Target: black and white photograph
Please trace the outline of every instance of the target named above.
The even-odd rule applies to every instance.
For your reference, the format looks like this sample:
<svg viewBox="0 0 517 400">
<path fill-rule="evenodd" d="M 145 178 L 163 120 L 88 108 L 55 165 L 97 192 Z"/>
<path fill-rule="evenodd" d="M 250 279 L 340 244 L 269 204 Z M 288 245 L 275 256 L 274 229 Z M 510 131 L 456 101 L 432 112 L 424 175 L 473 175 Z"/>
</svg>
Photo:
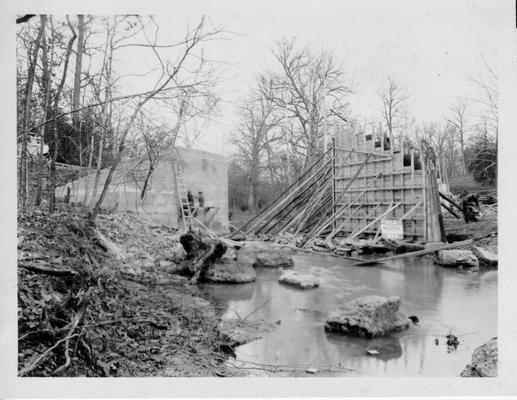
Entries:
<svg viewBox="0 0 517 400">
<path fill-rule="evenodd" d="M 517 53 L 516 28 L 502 23 L 514 20 L 515 3 L 479 0 L 437 1 L 191 1 L 174 0 L 150 9 L 139 7 L 51 5 L 23 2 L 24 7 L 10 6 L 12 68 L 8 69 L 11 126 L 2 133 L 10 138 L 10 160 L 16 264 L 11 266 L 16 319 L 11 334 L 17 356 L 15 374 L 19 385 L 29 378 L 212 378 L 213 384 L 233 378 L 307 378 L 310 382 L 317 378 L 439 378 L 497 378 L 500 374 L 500 318 L 504 318 L 499 298 L 498 200 L 502 169 L 499 161 L 501 108 L 515 109 L 515 104 L 502 104 L 502 91 L 511 86 L 509 63 Z M 509 49 L 504 46 L 507 34 L 514 35 Z M 503 137 L 508 152 L 516 146 Z"/>
</svg>

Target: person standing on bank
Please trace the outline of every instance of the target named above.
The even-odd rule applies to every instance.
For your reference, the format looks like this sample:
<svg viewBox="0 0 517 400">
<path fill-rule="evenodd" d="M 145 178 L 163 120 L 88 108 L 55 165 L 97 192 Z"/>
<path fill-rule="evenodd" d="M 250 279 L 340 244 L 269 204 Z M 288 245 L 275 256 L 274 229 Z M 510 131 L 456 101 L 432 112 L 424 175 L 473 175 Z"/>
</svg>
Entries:
<svg viewBox="0 0 517 400">
<path fill-rule="evenodd" d="M 195 210 L 194 215 L 195 218 L 198 214 L 198 211 L 204 209 L 204 204 L 205 200 L 204 197 L 203 192 L 199 191 L 198 194 L 198 196 L 192 196 L 198 199 L 198 206 Z"/>
<path fill-rule="evenodd" d="M 189 189 L 187 192 L 187 199 L 189 207 L 191 212 L 194 210 L 194 197 L 191 191 Z"/>
</svg>

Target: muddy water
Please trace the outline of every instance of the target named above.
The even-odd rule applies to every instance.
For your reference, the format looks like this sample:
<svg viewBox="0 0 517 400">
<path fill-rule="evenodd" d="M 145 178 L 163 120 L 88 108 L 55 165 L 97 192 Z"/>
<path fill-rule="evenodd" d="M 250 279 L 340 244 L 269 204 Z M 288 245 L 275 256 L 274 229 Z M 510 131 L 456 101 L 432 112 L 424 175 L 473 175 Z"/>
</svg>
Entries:
<svg viewBox="0 0 517 400">
<path fill-rule="evenodd" d="M 469 360 L 472 352 L 476 347 L 497 335 L 497 272 L 462 274 L 433 265 L 432 261 L 423 259 L 399 260 L 389 265 L 370 267 L 355 267 L 345 260 L 319 255 L 297 255 L 295 259 L 295 270 L 317 275 L 321 281 L 320 288 L 303 291 L 280 285 L 277 280 L 282 271 L 260 269 L 255 283 L 241 285 L 207 285 L 201 289 L 224 309 L 223 318 L 247 317 L 254 320 L 263 319 L 277 324 L 278 328 L 261 339 L 239 347 L 236 352 L 237 360 L 270 365 L 312 367 L 320 369 L 319 375 L 346 376 L 457 376 Z M 416 325 L 412 325 L 409 330 L 380 339 L 367 340 L 326 333 L 324 329 L 325 318 L 330 311 L 355 298 L 366 295 L 399 296 L 401 300 L 401 311 L 408 315 L 416 315 L 421 321 Z M 450 332 L 458 336 L 460 343 L 456 350 L 448 350 L 445 336 Z M 369 356 L 364 353 L 370 349 L 379 350 L 379 355 Z"/>
</svg>

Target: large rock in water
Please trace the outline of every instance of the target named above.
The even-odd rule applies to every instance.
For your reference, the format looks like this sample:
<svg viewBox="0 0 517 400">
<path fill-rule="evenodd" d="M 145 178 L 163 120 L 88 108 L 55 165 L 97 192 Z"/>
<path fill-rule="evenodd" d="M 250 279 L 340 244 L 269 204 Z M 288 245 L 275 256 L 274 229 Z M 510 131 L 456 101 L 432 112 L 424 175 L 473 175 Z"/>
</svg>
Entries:
<svg viewBox="0 0 517 400">
<path fill-rule="evenodd" d="M 461 269 L 467 268 L 470 269 L 479 269 L 479 262 L 476 256 L 469 250 L 460 250 L 455 249 L 451 250 L 439 250 L 436 262 L 438 264 L 445 267 L 457 267 Z"/>
<path fill-rule="evenodd" d="M 472 250 L 473 253 L 478 259 L 482 264 L 492 267 L 497 267 L 498 265 L 498 258 L 497 254 L 494 253 L 487 249 L 478 246 L 474 246 Z"/>
<path fill-rule="evenodd" d="M 281 283 L 299 288 L 300 289 L 308 289 L 315 288 L 319 286 L 319 281 L 317 277 L 308 274 L 304 274 L 294 271 L 288 271 L 280 276 L 279 281 Z"/>
<path fill-rule="evenodd" d="M 327 319 L 324 330 L 338 332 L 346 335 L 370 338 L 384 336 L 392 332 L 400 331 L 409 328 L 409 319 L 402 314 L 399 310 L 400 304 L 400 298 L 396 297 L 366 296 L 349 302 L 341 309 L 334 311 Z"/>
<path fill-rule="evenodd" d="M 243 264 L 233 261 L 218 261 L 208 267 L 207 271 L 203 274 L 203 279 L 211 282 L 220 283 L 245 283 L 255 281 L 256 277 L 256 273 L 253 267 L 248 264 Z"/>
<path fill-rule="evenodd" d="M 493 338 L 488 342 L 479 347 L 474 350 L 471 361 L 460 374 L 461 377 L 496 377 L 498 368 L 498 355 L 497 338 Z"/>
<path fill-rule="evenodd" d="M 290 268 L 294 266 L 294 263 L 291 255 L 286 253 L 285 251 L 278 247 L 264 242 L 253 242 L 249 241 L 238 251 L 237 260 L 240 263 L 252 265 L 254 267 L 279 268 Z"/>
</svg>

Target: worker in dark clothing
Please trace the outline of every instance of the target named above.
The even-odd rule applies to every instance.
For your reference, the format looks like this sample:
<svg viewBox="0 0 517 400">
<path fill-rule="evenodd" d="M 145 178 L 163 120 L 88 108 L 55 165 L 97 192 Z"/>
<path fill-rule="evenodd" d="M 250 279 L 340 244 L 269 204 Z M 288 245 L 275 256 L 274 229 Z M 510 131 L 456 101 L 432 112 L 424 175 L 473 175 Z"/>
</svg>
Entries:
<svg viewBox="0 0 517 400">
<path fill-rule="evenodd" d="M 198 195 L 199 208 L 203 208 L 205 203 L 205 199 L 203 194 L 204 193 L 200 191 L 199 190 Z"/>
<path fill-rule="evenodd" d="M 190 208 L 191 211 L 195 210 L 194 209 L 194 197 L 190 190 L 188 190 L 187 194 L 187 198 L 188 204 Z"/>
<path fill-rule="evenodd" d="M 479 205 L 478 196 L 475 194 L 470 194 L 465 191 L 462 196 L 462 200 L 461 204 L 464 217 L 466 223 L 478 221 L 477 217 L 479 214 Z"/>
</svg>

